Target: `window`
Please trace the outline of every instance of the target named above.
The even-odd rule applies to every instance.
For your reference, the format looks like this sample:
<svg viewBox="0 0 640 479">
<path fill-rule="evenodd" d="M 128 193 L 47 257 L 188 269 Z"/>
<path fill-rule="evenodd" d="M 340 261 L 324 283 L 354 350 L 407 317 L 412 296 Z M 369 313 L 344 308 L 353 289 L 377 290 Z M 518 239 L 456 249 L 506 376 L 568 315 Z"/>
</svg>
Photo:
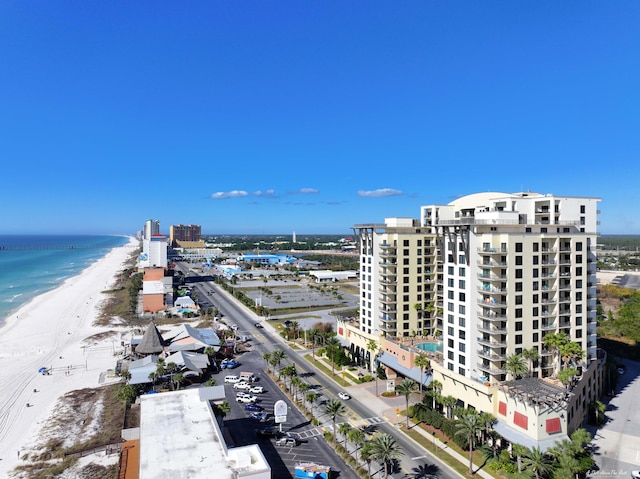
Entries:
<svg viewBox="0 0 640 479">
<path fill-rule="evenodd" d="M 454 297 L 454 292 L 453 290 L 449 290 L 447 291 L 448 299 L 452 299 L 453 301 Z"/>
<path fill-rule="evenodd" d="M 535 304 L 539 303 L 539 296 L 538 294 L 534 294 L 532 297 L 532 303 Z"/>
<path fill-rule="evenodd" d="M 453 324 L 454 324 L 454 315 L 452 314 L 448 314 L 448 323 Z"/>
<path fill-rule="evenodd" d="M 546 420 L 546 433 L 548 434 L 552 434 L 561 432 L 561 423 L 560 418 L 551 418 Z"/>
<path fill-rule="evenodd" d="M 466 360 L 465 356 L 461 355 L 459 357 L 459 363 L 463 365 L 466 364 Z M 464 373 L 465 372 L 461 373 L 464 374 Z"/>
<path fill-rule="evenodd" d="M 533 265 L 538 265 L 539 263 L 539 256 L 533 256 Z"/>
<path fill-rule="evenodd" d="M 466 310 L 465 305 L 459 305 L 459 314 L 465 314 L 466 312 Z"/>
<path fill-rule="evenodd" d="M 459 342 L 459 348 L 458 348 L 460 352 L 466 352 L 466 347 L 465 343 L 461 342 L 460 344 Z"/>
<path fill-rule="evenodd" d="M 514 411 L 514 423 L 515 425 L 520 427 L 525 430 L 529 429 L 528 428 L 528 418 L 527 416 L 516 411 Z"/>
<path fill-rule="evenodd" d="M 458 335 L 459 339 L 464 340 L 466 339 L 466 334 L 464 330 L 460 330 Z"/>
<path fill-rule="evenodd" d="M 538 320 L 534 320 L 532 323 L 532 326 L 534 330 L 537 330 L 539 327 L 539 322 Z"/>
<path fill-rule="evenodd" d="M 515 344 L 522 344 L 523 339 L 522 338 L 522 334 L 518 334 L 516 335 L 515 336 Z"/>
<path fill-rule="evenodd" d="M 539 243 L 535 242 L 537 243 L 533 243 L 533 250 L 534 252 L 538 252 L 539 250 Z"/>
<path fill-rule="evenodd" d="M 585 214 L 586 212 L 586 206 L 584 205 L 580 205 L 580 214 Z"/>
<path fill-rule="evenodd" d="M 582 263 L 583 261 L 583 257 L 580 253 L 579 255 L 576 255 L 576 263 Z"/>
<path fill-rule="evenodd" d="M 534 317 L 538 317 L 539 315 L 539 308 L 537 307 L 533 307 L 532 312 L 532 316 Z M 534 324 L 536 324 L 536 321 L 534 321 Z M 536 329 L 535 327 L 534 329 Z"/>
<path fill-rule="evenodd" d="M 533 333 L 532 337 L 532 341 L 535 343 L 539 341 L 539 333 L 535 332 L 536 333 Z"/>
<path fill-rule="evenodd" d="M 516 252 L 523 252 L 523 244 L 519 242 L 515 244 L 515 248 Z"/>
<path fill-rule="evenodd" d="M 515 324 L 515 330 L 518 331 L 522 331 L 523 325 L 522 321 L 516 321 Z"/>
<path fill-rule="evenodd" d="M 448 347 L 449 349 L 453 349 L 454 347 L 454 340 L 452 339 L 448 339 Z"/>
<path fill-rule="evenodd" d="M 455 268 L 453 266 L 449 266 L 448 269 L 448 274 L 450 275 L 454 275 L 455 273 Z"/>
<path fill-rule="evenodd" d="M 523 301 L 523 299 L 522 295 L 517 295 L 515 298 L 515 304 L 520 305 L 522 305 Z"/>
<path fill-rule="evenodd" d="M 459 326 L 461 327 L 465 327 L 466 323 L 465 318 L 463 317 L 459 317 Z"/>
<path fill-rule="evenodd" d="M 454 279 L 452 278 L 448 278 L 447 283 L 448 287 L 453 288 L 454 286 Z"/>
<path fill-rule="evenodd" d="M 516 282 L 515 287 L 515 291 L 518 292 L 522 292 L 523 290 L 523 283 L 521 282 Z"/>
<path fill-rule="evenodd" d="M 403 246 L 408 247 L 410 245 L 409 240 L 404 240 L 403 242 Z"/>
<path fill-rule="evenodd" d="M 519 279 L 523 278 L 523 270 L 521 269 L 516 269 L 515 273 L 515 277 Z"/>
<path fill-rule="evenodd" d="M 523 263 L 523 257 L 521 256 L 516 256 L 515 260 L 515 264 L 521 266 Z"/>
<path fill-rule="evenodd" d="M 449 302 L 447 305 L 447 310 L 451 312 L 455 311 L 454 310 L 454 304 Z"/>
<path fill-rule="evenodd" d="M 465 289 L 466 285 L 466 281 L 464 280 L 459 280 L 459 289 Z"/>
<path fill-rule="evenodd" d="M 459 292 L 459 301 L 464 302 L 466 300 L 466 296 L 464 292 Z"/>
<path fill-rule="evenodd" d="M 575 250 L 577 251 L 581 251 L 583 250 L 583 246 L 582 242 L 576 242 L 575 245 Z"/>
<path fill-rule="evenodd" d="M 464 267 L 460 267 L 458 273 L 460 277 L 465 277 L 465 269 Z"/>
<path fill-rule="evenodd" d="M 448 351 L 447 355 L 449 360 L 454 360 L 454 352 L 452 351 Z"/>
<path fill-rule="evenodd" d="M 461 263 L 465 263 L 466 259 L 465 261 L 465 256 L 463 255 L 459 255 L 459 257 L 458 262 Z"/>
<path fill-rule="evenodd" d="M 515 317 L 518 318 L 522 318 L 523 316 L 523 312 L 522 308 L 517 308 L 515 311 Z"/>
</svg>

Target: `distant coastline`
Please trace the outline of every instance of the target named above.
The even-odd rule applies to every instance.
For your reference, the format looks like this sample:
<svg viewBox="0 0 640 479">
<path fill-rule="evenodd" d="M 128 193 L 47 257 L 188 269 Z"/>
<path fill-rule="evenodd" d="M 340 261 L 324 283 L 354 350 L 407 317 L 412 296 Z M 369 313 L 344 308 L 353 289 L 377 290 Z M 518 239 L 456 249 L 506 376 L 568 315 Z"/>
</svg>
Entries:
<svg viewBox="0 0 640 479">
<path fill-rule="evenodd" d="M 5 319 L 38 296 L 56 288 L 67 279 L 79 275 L 85 269 L 106 255 L 113 248 L 127 244 L 131 237 L 123 235 L 0 235 L 0 326 L 5 323 Z"/>
</svg>

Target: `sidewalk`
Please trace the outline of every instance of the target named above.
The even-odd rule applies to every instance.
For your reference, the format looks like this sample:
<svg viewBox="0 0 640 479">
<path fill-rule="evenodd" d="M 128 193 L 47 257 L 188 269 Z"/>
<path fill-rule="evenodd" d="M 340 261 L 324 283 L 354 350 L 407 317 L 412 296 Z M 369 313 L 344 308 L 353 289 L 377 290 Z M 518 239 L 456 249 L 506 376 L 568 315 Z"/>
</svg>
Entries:
<svg viewBox="0 0 640 479">
<path fill-rule="evenodd" d="M 445 452 L 462 464 L 466 466 L 469 460 L 467 455 L 463 455 L 452 449 L 419 426 L 415 425 L 410 426 L 411 431 L 419 433 L 426 440 L 431 444 L 429 450 L 415 441 L 412 437 L 405 433 L 405 416 L 396 413 L 397 409 L 404 410 L 406 406 L 405 397 L 394 397 L 388 398 L 379 395 L 385 390 L 385 381 L 378 380 L 378 395 L 376 395 L 376 388 L 375 381 L 361 384 L 355 384 L 344 389 L 354 398 L 372 411 L 374 415 L 385 419 L 388 423 L 397 427 L 399 433 L 401 433 L 408 439 L 414 442 L 417 446 L 429 451 L 432 451 L 436 447 Z M 494 479 L 493 476 L 481 469 L 479 470 L 474 467 L 475 475 L 487 479 Z M 317 360 L 326 363 L 323 358 L 316 357 Z M 323 374 L 331 380 L 331 376 L 319 370 Z M 452 472 L 459 475 L 457 472 L 449 467 Z"/>
</svg>

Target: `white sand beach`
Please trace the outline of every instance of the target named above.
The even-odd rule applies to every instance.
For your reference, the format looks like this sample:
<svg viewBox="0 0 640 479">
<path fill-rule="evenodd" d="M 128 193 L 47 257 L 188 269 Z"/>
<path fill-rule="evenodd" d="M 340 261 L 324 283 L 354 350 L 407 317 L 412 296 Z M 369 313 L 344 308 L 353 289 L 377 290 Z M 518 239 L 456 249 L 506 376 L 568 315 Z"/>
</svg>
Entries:
<svg viewBox="0 0 640 479">
<path fill-rule="evenodd" d="M 106 295 L 101 292 L 113 286 L 114 278 L 139 243 L 132 237 L 129 244 L 112 250 L 104 257 L 86 269 L 81 274 L 66 281 L 56 289 L 36 298 L 6 319 L 6 324 L 0 330 L 0 477 L 8 477 L 10 472 L 19 462 L 20 451 L 32 446 L 37 440 L 42 425 L 51 414 L 58 399 L 70 391 L 87 387 L 96 387 L 108 380 L 106 371 L 115 367 L 114 350 L 120 347 L 111 339 L 88 343 L 84 339 L 107 330 L 93 325 Z M 37 371 L 43 367 L 50 368 L 51 373 L 46 376 Z"/>
</svg>

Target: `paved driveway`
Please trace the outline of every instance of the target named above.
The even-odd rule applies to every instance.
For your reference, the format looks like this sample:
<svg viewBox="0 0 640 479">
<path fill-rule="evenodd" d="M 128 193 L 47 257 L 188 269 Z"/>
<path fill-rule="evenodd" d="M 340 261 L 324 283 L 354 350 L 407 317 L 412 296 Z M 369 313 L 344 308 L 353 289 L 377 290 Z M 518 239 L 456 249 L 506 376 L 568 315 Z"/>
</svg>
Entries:
<svg viewBox="0 0 640 479">
<path fill-rule="evenodd" d="M 606 412 L 607 422 L 602 428 L 594 432 L 594 438 L 593 442 L 596 447 L 594 457 L 599 469 L 589 477 L 613 476 L 630 478 L 631 469 L 640 469 L 640 363 L 631 361 L 625 360 L 626 372 L 620 376 L 616 396 L 610 398 Z"/>
</svg>

